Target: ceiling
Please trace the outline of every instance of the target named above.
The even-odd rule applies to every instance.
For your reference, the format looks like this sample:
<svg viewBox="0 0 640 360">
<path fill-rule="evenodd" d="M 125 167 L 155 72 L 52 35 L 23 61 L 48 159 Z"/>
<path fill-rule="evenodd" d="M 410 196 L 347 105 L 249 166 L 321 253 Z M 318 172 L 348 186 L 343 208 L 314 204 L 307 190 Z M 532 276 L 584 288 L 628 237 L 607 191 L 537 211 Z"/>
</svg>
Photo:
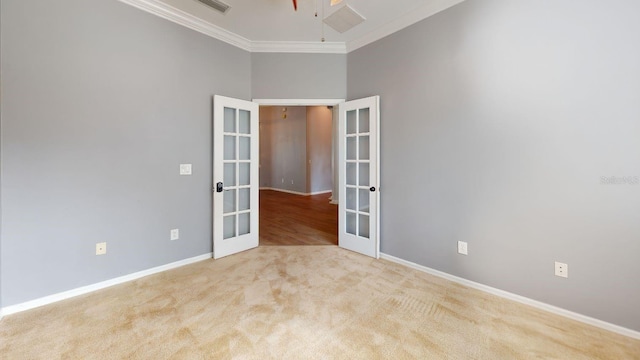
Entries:
<svg viewBox="0 0 640 360">
<path fill-rule="evenodd" d="M 331 7 L 328 0 L 317 0 L 318 17 L 314 16 L 316 9 L 316 0 L 297 0 L 298 10 L 294 11 L 291 0 L 221 0 L 232 7 L 224 15 L 195 0 L 119 0 L 124 2 L 251 51 L 331 52 L 338 53 L 345 53 L 374 41 L 456 4 L 464 0 L 344 0 L 338 5 Z M 347 5 L 367 20 L 341 34 L 325 24 L 323 30 L 322 19 Z M 326 42 L 320 41 L 324 37 Z"/>
</svg>

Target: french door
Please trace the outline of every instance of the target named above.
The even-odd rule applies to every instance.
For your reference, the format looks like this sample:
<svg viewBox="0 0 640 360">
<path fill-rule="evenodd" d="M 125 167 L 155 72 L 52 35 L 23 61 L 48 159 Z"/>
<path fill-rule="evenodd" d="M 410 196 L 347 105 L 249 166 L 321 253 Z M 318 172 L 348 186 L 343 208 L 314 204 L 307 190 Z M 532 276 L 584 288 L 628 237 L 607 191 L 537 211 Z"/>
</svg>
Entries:
<svg viewBox="0 0 640 360">
<path fill-rule="evenodd" d="M 339 104 L 339 134 L 338 138 L 339 170 L 339 246 L 343 248 L 364 254 L 375 258 L 379 258 L 379 216 L 378 212 L 379 192 L 379 96 L 366 98 L 347 102 Z"/>
<path fill-rule="evenodd" d="M 213 145 L 213 248 L 214 258 L 219 258 L 259 246 L 259 235 L 258 230 L 259 210 L 258 195 L 259 187 L 258 166 L 259 156 L 258 133 L 258 122 L 259 108 L 257 103 L 215 95 L 214 100 Z"/>
</svg>

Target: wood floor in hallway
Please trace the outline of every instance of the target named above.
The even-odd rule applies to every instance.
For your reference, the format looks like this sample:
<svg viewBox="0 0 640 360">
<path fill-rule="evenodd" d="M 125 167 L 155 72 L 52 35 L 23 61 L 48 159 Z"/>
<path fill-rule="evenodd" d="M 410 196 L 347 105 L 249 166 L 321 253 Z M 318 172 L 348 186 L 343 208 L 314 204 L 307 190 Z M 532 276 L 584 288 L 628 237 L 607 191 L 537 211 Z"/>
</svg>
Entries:
<svg viewBox="0 0 640 360">
<path fill-rule="evenodd" d="M 259 241 L 261 246 L 304 245 L 338 245 L 338 225 L 337 218 L 338 206 L 329 202 L 330 193 L 308 196 L 298 195 L 270 190 L 260 190 L 260 237 Z"/>
</svg>

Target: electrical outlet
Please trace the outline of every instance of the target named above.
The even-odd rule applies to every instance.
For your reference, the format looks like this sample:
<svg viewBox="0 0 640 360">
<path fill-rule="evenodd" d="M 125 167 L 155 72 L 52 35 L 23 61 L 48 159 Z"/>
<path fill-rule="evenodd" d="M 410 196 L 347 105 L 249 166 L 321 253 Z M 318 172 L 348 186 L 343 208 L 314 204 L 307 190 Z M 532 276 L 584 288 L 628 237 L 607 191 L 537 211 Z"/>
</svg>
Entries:
<svg viewBox="0 0 640 360">
<path fill-rule="evenodd" d="M 294 184 L 294 180 L 291 180 L 291 184 L 293 185 Z"/>
<path fill-rule="evenodd" d="M 284 178 L 282 178 L 281 183 L 284 184 Z"/>
<path fill-rule="evenodd" d="M 565 263 L 555 262 L 555 275 L 561 277 L 568 278 L 568 265 Z"/>
<path fill-rule="evenodd" d="M 96 255 L 102 255 L 106 254 L 107 249 L 106 246 L 107 245 L 106 242 L 101 242 L 103 243 L 96 243 Z"/>
<path fill-rule="evenodd" d="M 170 230 L 170 240 L 178 240 L 179 238 L 179 229 L 174 229 Z"/>
<path fill-rule="evenodd" d="M 192 173 L 192 164 L 180 164 L 179 171 L 181 176 L 182 175 L 191 175 Z"/>
<path fill-rule="evenodd" d="M 468 246 L 467 242 L 459 241 L 458 242 L 458 253 L 464 255 L 468 255 Z"/>
</svg>

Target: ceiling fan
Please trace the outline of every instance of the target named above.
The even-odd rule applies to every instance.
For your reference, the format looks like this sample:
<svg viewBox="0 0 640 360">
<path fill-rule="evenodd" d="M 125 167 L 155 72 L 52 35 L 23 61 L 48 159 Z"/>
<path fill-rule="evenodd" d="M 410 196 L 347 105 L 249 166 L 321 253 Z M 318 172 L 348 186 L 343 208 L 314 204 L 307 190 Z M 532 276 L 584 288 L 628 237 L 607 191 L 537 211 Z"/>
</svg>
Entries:
<svg viewBox="0 0 640 360">
<path fill-rule="evenodd" d="M 338 4 L 342 2 L 342 0 L 330 0 L 330 6 L 333 6 Z M 295 11 L 297 11 L 297 0 L 292 0 L 293 2 L 293 6 Z"/>
</svg>

